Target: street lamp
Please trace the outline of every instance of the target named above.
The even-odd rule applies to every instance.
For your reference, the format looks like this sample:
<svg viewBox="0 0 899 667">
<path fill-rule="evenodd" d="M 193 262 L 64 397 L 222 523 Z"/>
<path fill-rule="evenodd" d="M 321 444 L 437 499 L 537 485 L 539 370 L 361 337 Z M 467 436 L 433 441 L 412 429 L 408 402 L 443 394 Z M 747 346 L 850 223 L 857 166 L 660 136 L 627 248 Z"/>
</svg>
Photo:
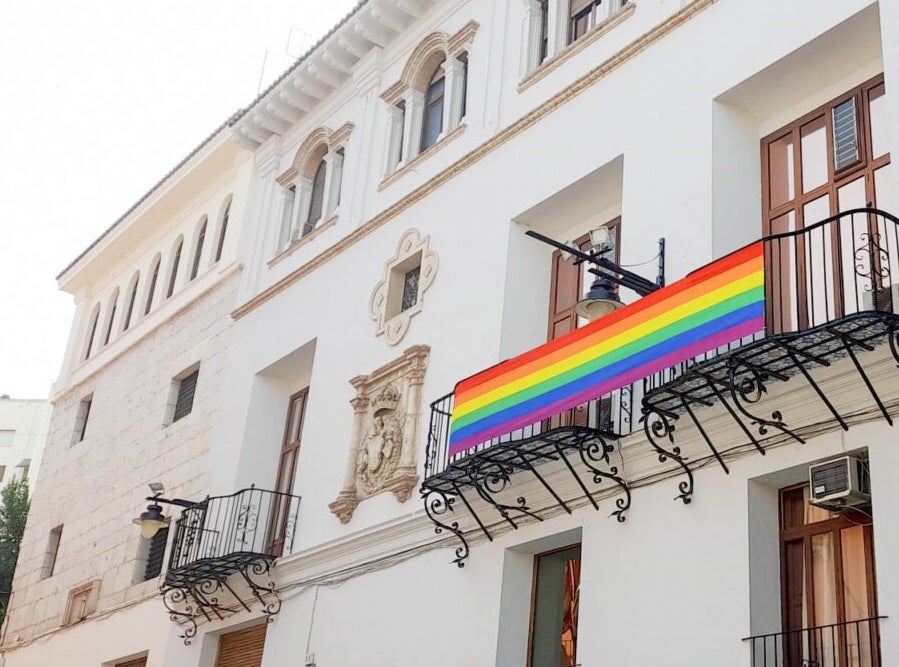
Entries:
<svg viewBox="0 0 899 667">
<path fill-rule="evenodd" d="M 201 505 L 206 501 L 196 502 L 176 498 L 168 499 L 161 497 L 164 490 L 163 484 L 159 482 L 153 482 L 148 485 L 154 495 L 146 498 L 150 503 L 147 508 L 139 517 L 131 521 L 140 527 L 142 537 L 146 539 L 152 539 L 160 530 L 168 525 L 168 519 L 163 515 L 160 503 L 168 504 L 186 508 L 192 508 Z"/>
</svg>

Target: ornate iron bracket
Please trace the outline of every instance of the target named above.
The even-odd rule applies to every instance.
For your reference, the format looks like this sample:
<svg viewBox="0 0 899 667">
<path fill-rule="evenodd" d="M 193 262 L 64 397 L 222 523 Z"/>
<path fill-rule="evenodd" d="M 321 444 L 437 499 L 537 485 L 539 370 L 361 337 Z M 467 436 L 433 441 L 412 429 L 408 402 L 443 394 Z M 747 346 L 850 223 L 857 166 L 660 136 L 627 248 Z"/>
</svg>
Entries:
<svg viewBox="0 0 899 667">
<path fill-rule="evenodd" d="M 630 487 L 620 474 L 618 467 L 611 463 L 610 456 L 615 450 L 614 446 L 597 433 L 583 433 L 578 436 L 577 442 L 580 459 L 592 474 L 594 484 L 600 485 L 604 480 L 608 480 L 619 486 L 624 493 L 624 497 L 617 498 L 615 502 L 616 508 L 611 514 L 620 523 L 625 522 L 627 517 L 626 513 L 631 504 L 631 494 Z M 592 495 L 588 493 L 592 501 Z M 598 508 L 594 501 L 594 506 Z M 600 467 L 604 466 L 605 470 Z"/>
<path fill-rule="evenodd" d="M 269 623 L 280 610 L 282 601 L 271 577 L 274 557 L 260 554 L 244 554 L 239 558 L 224 563 L 219 561 L 206 563 L 204 567 L 197 567 L 188 572 L 171 571 L 160 590 L 171 621 L 182 627 L 181 639 L 186 646 L 191 644 L 191 640 L 196 636 L 199 623 L 216 619 L 220 620 L 242 610 L 249 612 L 255 607 L 266 616 Z M 232 580 L 233 573 L 238 575 L 237 583 Z"/>
<path fill-rule="evenodd" d="M 679 493 L 674 500 L 680 499 L 685 504 L 689 504 L 692 500 L 694 485 L 694 480 L 692 472 L 689 466 L 681 455 L 681 448 L 675 445 L 666 450 L 658 442 L 665 439 L 674 444 L 675 421 L 679 418 L 676 414 L 663 411 L 643 403 L 643 421 L 644 431 L 651 445 L 658 454 L 658 461 L 663 463 L 670 459 L 676 463 L 682 468 L 687 479 L 679 482 L 678 487 Z"/>
<path fill-rule="evenodd" d="M 447 521 L 442 520 L 442 516 L 448 513 L 454 513 L 455 497 L 440 490 L 423 487 L 421 493 L 427 515 L 435 526 L 434 532 L 439 535 L 446 530 L 454 534 L 460 541 L 462 545 L 455 549 L 455 557 L 452 562 L 456 564 L 459 568 L 463 568 L 470 552 L 469 546 L 457 520 Z M 485 533 L 492 542 L 492 536 L 484 529 Z"/>
</svg>

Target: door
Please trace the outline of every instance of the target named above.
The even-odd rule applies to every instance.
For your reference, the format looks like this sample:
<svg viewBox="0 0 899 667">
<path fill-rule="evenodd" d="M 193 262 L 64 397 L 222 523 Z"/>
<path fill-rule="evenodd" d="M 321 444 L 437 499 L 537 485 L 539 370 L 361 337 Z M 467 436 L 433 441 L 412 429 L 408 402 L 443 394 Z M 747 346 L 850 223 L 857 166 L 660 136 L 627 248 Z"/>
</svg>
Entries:
<svg viewBox="0 0 899 667">
<path fill-rule="evenodd" d="M 293 488 L 297 461 L 301 443 L 303 424 L 308 396 L 308 387 L 290 397 L 283 440 L 280 452 L 278 469 L 269 527 L 268 552 L 276 557 L 282 555 L 286 541 L 292 531 L 292 526 L 289 525 L 291 509 L 291 496 Z"/>
<path fill-rule="evenodd" d="M 556 339 L 588 323 L 586 319 L 577 315 L 575 305 L 587 294 L 596 276 L 588 271 L 594 266 L 586 262 L 575 264 L 567 260 L 558 249 L 552 255 L 552 262 L 547 341 Z M 544 428 L 556 428 L 562 426 L 587 426 L 589 421 L 589 404 L 585 404 L 545 421 Z M 607 398 L 597 403 L 598 414 L 594 420 L 602 430 L 611 431 L 612 415 L 611 400 Z M 614 254 L 613 261 L 619 262 L 620 216 L 604 224 L 609 228 L 614 244 Z M 583 235 L 570 244 L 586 252 L 590 249 L 589 235 Z"/>
<path fill-rule="evenodd" d="M 878 203 L 885 209 L 893 203 L 884 185 L 890 164 L 890 154 L 886 151 L 888 134 L 883 77 L 879 76 L 853 89 L 761 140 L 763 233 L 767 236 L 807 229 L 837 213 Z M 883 274 L 877 263 L 880 253 L 872 251 L 882 233 L 872 216 L 861 214 L 796 235 L 770 241 L 766 246 L 768 326 L 772 333 L 810 328 L 863 308 L 858 278 L 874 280 L 876 290 Z M 859 250 L 875 264 L 859 261 Z"/>
<path fill-rule="evenodd" d="M 810 504 L 808 484 L 781 490 L 781 538 L 783 617 L 785 667 L 797 667 L 813 664 L 819 667 L 875 667 L 879 664 L 877 626 L 870 619 L 877 616 L 877 606 L 873 556 L 873 524 L 869 511 L 835 514 Z"/>
</svg>

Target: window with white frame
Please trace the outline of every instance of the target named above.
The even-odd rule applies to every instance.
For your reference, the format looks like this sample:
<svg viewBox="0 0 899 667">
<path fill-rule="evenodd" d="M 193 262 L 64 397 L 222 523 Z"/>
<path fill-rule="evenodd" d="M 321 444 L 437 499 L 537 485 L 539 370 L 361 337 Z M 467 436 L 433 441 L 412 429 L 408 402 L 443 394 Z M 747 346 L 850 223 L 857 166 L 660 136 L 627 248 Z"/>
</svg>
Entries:
<svg viewBox="0 0 899 667">
<path fill-rule="evenodd" d="M 584 36 L 619 12 L 628 4 L 629 0 L 524 0 L 525 4 L 524 40 L 526 47 L 523 52 L 524 56 L 524 73 L 532 72 L 546 60 L 564 51 L 568 46 Z"/>
<path fill-rule="evenodd" d="M 98 325 L 100 313 L 100 305 L 98 303 L 94 305 L 89 318 L 86 341 L 82 357 L 85 360 L 89 358 L 91 354 Z"/>
<path fill-rule="evenodd" d="M 318 228 L 336 217 L 339 209 L 345 153 L 345 143 L 352 128 L 352 124 L 346 124 L 336 131 L 330 132 L 322 127 L 314 131 L 300 147 L 290 168 L 278 178 L 280 189 L 280 228 L 278 236 L 278 250 L 283 250 L 295 242 L 309 235 Z"/>
<path fill-rule="evenodd" d="M 386 177 L 430 148 L 462 124 L 467 110 L 467 101 L 469 65 L 469 50 L 478 24 L 471 22 L 452 37 L 441 33 L 433 33 L 413 51 L 399 80 L 382 94 L 382 98 L 387 104 L 387 143 L 383 173 Z"/>
</svg>

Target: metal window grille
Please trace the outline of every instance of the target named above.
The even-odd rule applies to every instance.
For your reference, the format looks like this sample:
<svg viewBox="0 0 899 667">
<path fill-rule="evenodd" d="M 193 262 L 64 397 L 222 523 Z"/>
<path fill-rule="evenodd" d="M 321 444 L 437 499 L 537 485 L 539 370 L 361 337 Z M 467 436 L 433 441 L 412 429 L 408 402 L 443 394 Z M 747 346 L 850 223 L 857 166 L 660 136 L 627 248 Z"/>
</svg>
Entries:
<svg viewBox="0 0 899 667">
<path fill-rule="evenodd" d="M 191 413 L 195 393 L 199 370 L 196 370 L 191 373 L 180 380 L 173 416 L 173 422 Z"/>
<path fill-rule="evenodd" d="M 163 564 L 165 551 L 167 543 L 169 528 L 161 528 L 152 539 L 151 537 L 147 558 L 144 576 L 144 580 L 149 580 L 157 577 L 161 573 Z"/>
</svg>

